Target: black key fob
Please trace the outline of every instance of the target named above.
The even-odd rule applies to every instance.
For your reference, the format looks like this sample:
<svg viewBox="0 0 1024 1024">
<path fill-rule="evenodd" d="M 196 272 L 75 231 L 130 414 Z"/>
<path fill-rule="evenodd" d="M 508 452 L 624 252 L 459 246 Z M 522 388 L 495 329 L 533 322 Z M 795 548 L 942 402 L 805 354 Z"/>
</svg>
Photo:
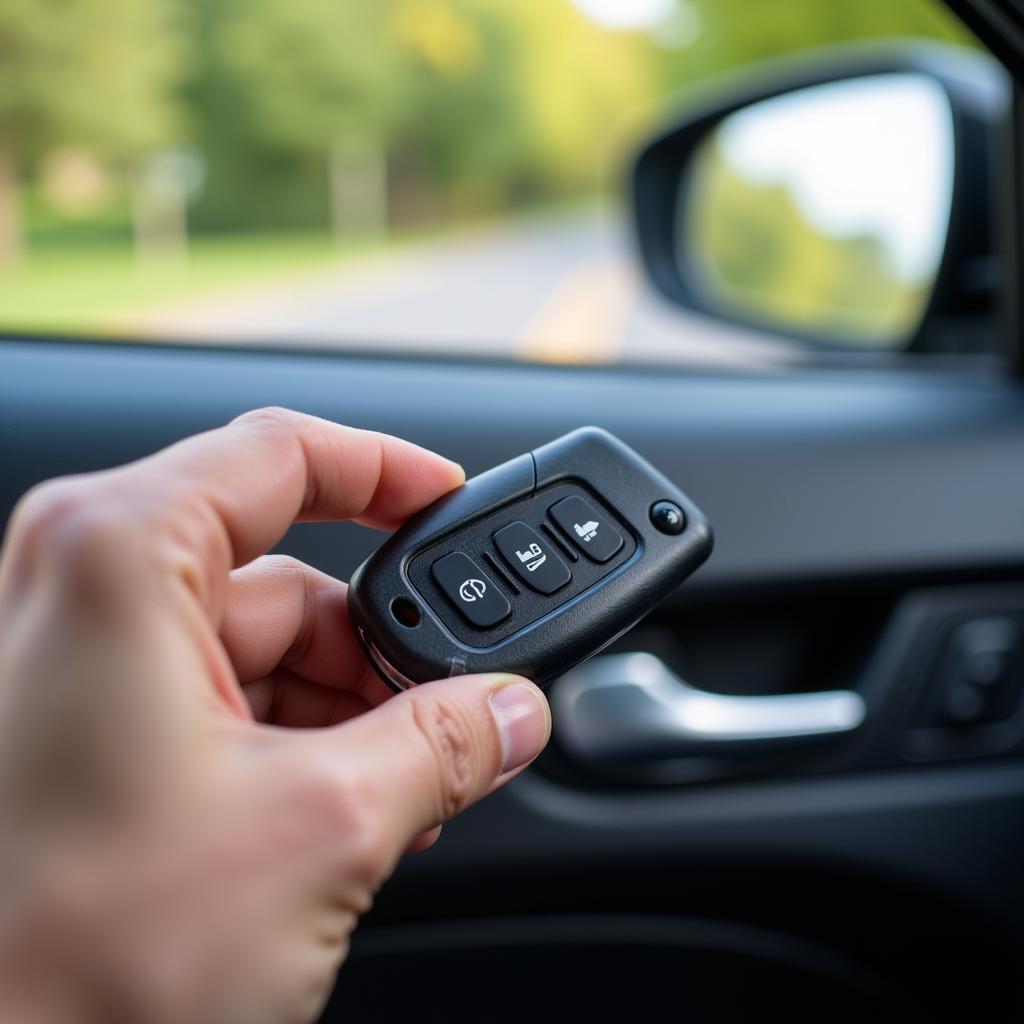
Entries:
<svg viewBox="0 0 1024 1024">
<path fill-rule="evenodd" d="M 582 428 L 475 477 L 412 517 L 354 573 L 348 597 L 352 621 L 374 667 L 395 690 L 451 675 L 499 671 L 514 672 L 542 684 L 599 651 L 631 627 L 708 558 L 713 538 L 705 516 L 678 488 L 620 440 L 602 429 Z"/>
</svg>

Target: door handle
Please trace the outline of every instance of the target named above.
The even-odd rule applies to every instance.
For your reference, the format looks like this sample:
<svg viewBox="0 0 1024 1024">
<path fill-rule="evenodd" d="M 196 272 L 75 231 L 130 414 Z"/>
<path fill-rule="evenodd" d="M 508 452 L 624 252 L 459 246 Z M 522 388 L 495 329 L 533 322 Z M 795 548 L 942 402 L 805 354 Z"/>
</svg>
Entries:
<svg viewBox="0 0 1024 1024">
<path fill-rule="evenodd" d="M 680 678 L 658 658 L 648 653 L 627 653 L 595 657 L 562 677 L 551 692 L 555 733 L 566 754 L 584 766 L 611 768 L 685 758 L 730 758 L 777 752 L 812 741 L 849 733 L 864 721 L 866 709 L 862 696 L 850 690 L 762 696 L 728 696 L 703 691 Z"/>
</svg>

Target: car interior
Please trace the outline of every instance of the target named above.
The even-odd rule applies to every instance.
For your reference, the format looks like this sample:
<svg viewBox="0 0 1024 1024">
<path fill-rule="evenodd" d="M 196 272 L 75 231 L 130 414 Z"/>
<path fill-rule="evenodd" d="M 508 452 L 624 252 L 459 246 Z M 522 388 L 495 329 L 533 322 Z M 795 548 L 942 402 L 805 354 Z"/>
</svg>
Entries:
<svg viewBox="0 0 1024 1024">
<path fill-rule="evenodd" d="M 165 8 L 188 9 L 192 78 L 173 95 L 188 116 L 128 145 L 100 126 L 55 115 L 23 148 L 0 100 L 0 522 L 36 481 L 121 464 L 262 405 L 280 405 L 409 439 L 460 461 L 470 477 L 586 424 L 618 435 L 701 506 L 716 535 L 712 557 L 635 628 L 552 683 L 553 740 L 530 770 L 447 825 L 434 848 L 405 858 L 361 923 L 323 1019 L 747 1021 L 1000 1020 L 1019 1016 L 1024 949 L 1024 411 L 1020 239 L 1024 15 L 1016 3 L 822 0 L 564 0 L 534 7 L 470 0 L 295 5 L 263 0 L 245 17 L 222 0 L 133 0 L 151 32 L 184 32 Z M 279 548 L 345 581 L 385 538 L 353 523 L 295 526 Z M 25 33 L 24 65 L 58 59 Z"/>
</svg>

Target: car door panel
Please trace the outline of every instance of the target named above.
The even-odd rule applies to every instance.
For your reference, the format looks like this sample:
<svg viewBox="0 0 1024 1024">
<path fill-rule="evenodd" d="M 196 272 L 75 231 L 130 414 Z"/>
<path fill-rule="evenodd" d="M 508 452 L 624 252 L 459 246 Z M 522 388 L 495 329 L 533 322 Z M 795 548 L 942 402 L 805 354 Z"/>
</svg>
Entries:
<svg viewBox="0 0 1024 1024">
<path fill-rule="evenodd" d="M 0 346 L 1 516 L 41 478 L 118 464 L 262 404 L 280 404 L 408 438 L 460 460 L 471 475 L 584 423 L 596 423 L 617 433 L 688 491 L 709 514 L 718 540 L 711 562 L 618 646 L 691 661 L 705 686 L 749 694 L 867 684 L 909 602 L 956 583 L 970 608 L 1014 606 L 1024 568 L 1024 392 L 996 372 L 807 370 L 747 375 L 424 361 L 262 351 L 143 347 L 11 339 Z M 733 979 L 792 1000 L 790 1019 L 820 1019 L 825 1005 L 904 1014 L 904 1019 L 933 1019 L 994 1005 L 1010 991 L 1024 948 L 1024 769 L 1017 741 L 996 754 L 912 764 L 886 739 L 763 763 L 689 784 L 642 785 L 590 776 L 555 747 L 533 770 L 447 826 L 436 848 L 404 862 L 356 939 L 335 1005 L 408 1013 L 423 1001 L 419 990 L 380 992 L 379 978 L 410 972 L 447 949 L 445 964 L 477 963 L 477 982 L 447 1008 L 450 1019 L 474 1019 L 473 994 L 494 983 L 493 967 L 472 958 L 480 948 L 539 976 L 558 974 L 553 1006 L 580 986 L 591 986 L 576 1005 L 609 1008 L 629 993 L 592 974 L 598 963 L 675 963 L 688 972 L 694 1020 L 716 1020 L 713 993 L 728 991 Z M 379 543 L 381 535 L 352 525 L 297 526 L 280 547 L 343 579 Z M 886 690 L 900 706 L 876 705 L 879 723 L 904 713 L 925 658 L 907 639 L 901 659 L 886 664 Z M 668 1015 L 679 995 L 667 965 L 662 972 L 634 968 L 649 1020 Z M 590 955 L 570 935 L 591 934 Z M 537 965 L 547 941 L 553 968 Z"/>
<path fill-rule="evenodd" d="M 994 371 L 966 374 L 823 371 L 745 376 L 356 358 L 262 352 L 7 342 L 0 365 L 0 416 L 17 463 L 5 468 L 3 509 L 37 479 L 122 462 L 260 405 L 280 404 L 362 427 L 394 433 L 461 460 L 472 475 L 583 424 L 596 423 L 619 435 L 697 497 L 714 524 L 718 550 L 689 587 L 878 572 L 994 567 L 1024 564 L 1024 475 L 1019 470 L 1024 428 L 1024 391 Z M 380 540 L 355 529 L 303 529 L 296 544 L 326 569 L 345 577 Z"/>
</svg>

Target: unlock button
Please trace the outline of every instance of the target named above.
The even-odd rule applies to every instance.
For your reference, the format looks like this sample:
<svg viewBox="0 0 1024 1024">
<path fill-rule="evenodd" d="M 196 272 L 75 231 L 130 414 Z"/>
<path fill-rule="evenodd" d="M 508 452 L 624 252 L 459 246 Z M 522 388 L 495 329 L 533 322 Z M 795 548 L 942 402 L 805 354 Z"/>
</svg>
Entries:
<svg viewBox="0 0 1024 1024">
<path fill-rule="evenodd" d="M 505 561 L 524 584 L 543 594 L 552 594 L 570 582 L 571 574 L 567 566 L 544 539 L 528 525 L 522 522 L 515 522 L 499 530 L 494 536 L 494 542 Z"/>
</svg>

